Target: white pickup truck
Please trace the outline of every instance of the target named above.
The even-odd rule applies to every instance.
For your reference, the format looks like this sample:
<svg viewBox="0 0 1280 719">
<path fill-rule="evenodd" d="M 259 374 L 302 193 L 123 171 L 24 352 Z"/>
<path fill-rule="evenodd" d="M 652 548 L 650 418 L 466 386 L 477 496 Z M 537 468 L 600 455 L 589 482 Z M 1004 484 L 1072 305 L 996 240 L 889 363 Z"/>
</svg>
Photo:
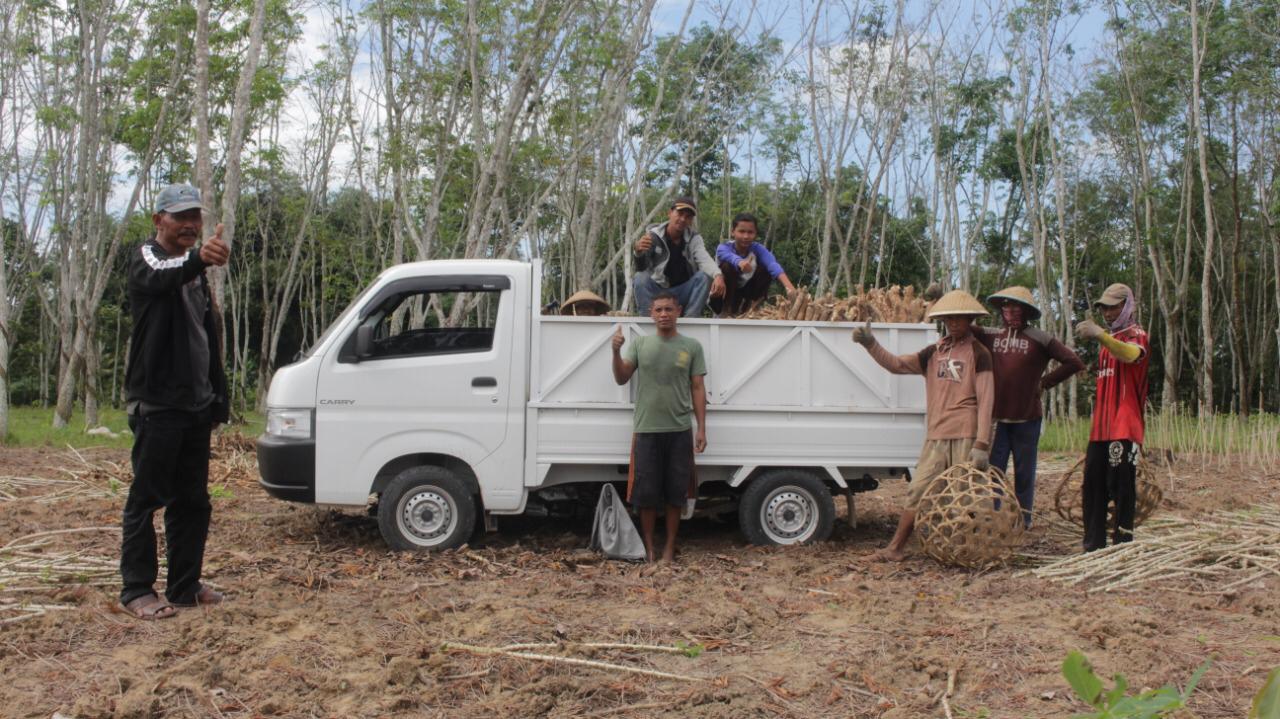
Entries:
<svg viewBox="0 0 1280 719">
<path fill-rule="evenodd" d="M 625 482 L 630 445 L 634 386 L 617 386 L 612 377 L 610 339 L 618 325 L 629 338 L 655 331 L 646 317 L 569 317 L 541 315 L 542 264 L 497 260 L 446 260 L 405 264 L 387 269 L 358 296 L 299 361 L 277 371 L 269 389 L 266 431 L 257 443 L 261 486 L 274 497 L 297 502 L 375 508 L 384 539 L 396 549 L 450 548 L 466 542 L 480 522 L 492 529 L 499 515 L 544 512 L 559 500 L 583 498 L 592 503 L 602 482 Z M 851 323 L 743 320 L 682 319 L 677 329 L 702 343 L 707 360 L 707 450 L 697 456 L 698 508 L 710 512 L 736 512 L 745 537 L 757 544 L 789 544 L 826 539 L 835 523 L 834 494 L 845 495 L 853 521 L 853 493 L 876 488 L 880 479 L 912 470 L 925 433 L 924 382 L 884 372 L 850 339 Z M 873 326 L 879 342 L 897 354 L 916 351 L 937 339 L 932 324 L 880 324 Z"/>
</svg>

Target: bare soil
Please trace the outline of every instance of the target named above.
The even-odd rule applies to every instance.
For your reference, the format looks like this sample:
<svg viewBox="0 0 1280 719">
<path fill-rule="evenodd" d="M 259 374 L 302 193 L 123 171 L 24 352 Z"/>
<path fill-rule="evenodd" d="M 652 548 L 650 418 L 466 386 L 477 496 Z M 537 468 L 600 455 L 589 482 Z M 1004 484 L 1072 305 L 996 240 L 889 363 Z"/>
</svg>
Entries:
<svg viewBox="0 0 1280 719">
<path fill-rule="evenodd" d="M 889 540 L 904 487 L 900 481 L 858 497 L 858 527 L 840 523 L 831 541 L 803 548 L 748 547 L 733 524 L 694 519 L 681 528 L 682 551 L 674 565 L 643 566 L 603 560 L 586 549 L 588 525 L 517 518 L 463 550 L 434 554 L 389 553 L 371 516 L 274 501 L 258 488 L 249 441 L 221 438 L 212 474 L 214 517 L 207 555 L 206 580 L 231 596 L 223 606 L 180 611 L 175 619 L 140 622 L 119 611 L 111 574 L 47 571 L 0 587 L 0 715 L 7 717 L 493 717 L 600 717 L 604 716 L 765 717 L 1062 717 L 1083 711 L 1060 673 L 1061 660 L 1073 648 L 1084 651 L 1102 677 L 1122 672 L 1135 689 L 1184 682 L 1204 660 L 1214 660 L 1190 706 L 1196 717 L 1242 717 L 1269 670 L 1280 664 L 1280 578 L 1221 592 L 1183 582 L 1156 583 L 1128 592 L 1094 593 L 1027 575 L 1035 560 L 1078 552 L 1079 535 L 1042 515 L 1013 566 L 981 572 L 942 567 L 912 546 L 907 562 L 873 563 L 868 555 Z M 0 476 L 69 480 L 77 484 L 29 484 L 0 497 L 0 547 L 41 531 L 85 530 L 46 535 L 25 566 L 39 566 L 40 556 L 75 551 L 89 569 L 117 557 L 119 516 L 129 477 L 126 451 L 0 449 Z M 1182 458 L 1170 472 L 1163 511 L 1184 516 L 1275 499 L 1277 475 L 1239 466 L 1209 470 Z M 446 649 L 447 642 L 490 648 L 519 643 L 559 643 L 541 653 L 677 674 L 683 681 L 595 667 Z M 1043 455 L 1038 509 L 1048 511 L 1057 478 L 1075 458 Z M 690 656 L 635 649 L 591 649 L 580 645 L 595 642 L 697 647 Z M 32 605 L 57 606 L 35 615 Z"/>
</svg>

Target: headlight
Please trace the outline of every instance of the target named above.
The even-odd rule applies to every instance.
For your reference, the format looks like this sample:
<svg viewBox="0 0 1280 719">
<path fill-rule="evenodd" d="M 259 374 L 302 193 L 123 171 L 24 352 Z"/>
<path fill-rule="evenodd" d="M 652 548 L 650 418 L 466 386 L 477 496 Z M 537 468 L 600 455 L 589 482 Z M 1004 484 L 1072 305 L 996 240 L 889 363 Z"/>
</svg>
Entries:
<svg viewBox="0 0 1280 719">
<path fill-rule="evenodd" d="M 265 430 L 266 434 L 272 436 L 291 439 L 310 439 L 313 435 L 313 409 L 268 409 Z"/>
</svg>

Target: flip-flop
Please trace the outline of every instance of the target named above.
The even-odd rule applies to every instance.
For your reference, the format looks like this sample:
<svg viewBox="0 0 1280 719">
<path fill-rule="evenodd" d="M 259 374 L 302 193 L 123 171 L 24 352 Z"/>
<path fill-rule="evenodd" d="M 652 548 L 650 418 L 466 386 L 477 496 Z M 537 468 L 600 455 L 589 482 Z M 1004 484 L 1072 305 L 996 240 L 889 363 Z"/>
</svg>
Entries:
<svg viewBox="0 0 1280 719">
<path fill-rule="evenodd" d="M 173 606 L 187 608 L 200 606 L 215 605 L 222 603 L 225 599 L 225 595 L 205 585 L 201 586 L 191 602 L 171 602 Z"/>
<path fill-rule="evenodd" d="M 152 593 L 138 597 L 128 602 L 120 605 L 122 609 L 137 619 L 147 621 L 169 618 L 175 616 L 176 610 L 171 604 L 163 600 L 157 594 Z"/>
</svg>

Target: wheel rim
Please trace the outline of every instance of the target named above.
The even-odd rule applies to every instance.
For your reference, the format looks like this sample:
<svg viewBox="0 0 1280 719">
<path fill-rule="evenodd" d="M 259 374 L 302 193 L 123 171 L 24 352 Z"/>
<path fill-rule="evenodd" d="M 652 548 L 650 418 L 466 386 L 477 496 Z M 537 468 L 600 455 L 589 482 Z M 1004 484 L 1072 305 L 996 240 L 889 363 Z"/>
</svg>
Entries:
<svg viewBox="0 0 1280 719">
<path fill-rule="evenodd" d="M 435 487 L 425 487 L 406 494 L 399 503 L 397 514 L 397 521 L 402 534 L 412 542 L 421 546 L 432 546 L 444 542 L 452 533 L 456 527 L 458 514 L 451 496 Z"/>
<path fill-rule="evenodd" d="M 797 486 L 783 486 L 767 495 L 761 507 L 760 523 L 769 539 L 778 544 L 793 544 L 805 541 L 815 534 L 818 522 L 818 511 L 817 500 L 807 491 Z"/>
</svg>

